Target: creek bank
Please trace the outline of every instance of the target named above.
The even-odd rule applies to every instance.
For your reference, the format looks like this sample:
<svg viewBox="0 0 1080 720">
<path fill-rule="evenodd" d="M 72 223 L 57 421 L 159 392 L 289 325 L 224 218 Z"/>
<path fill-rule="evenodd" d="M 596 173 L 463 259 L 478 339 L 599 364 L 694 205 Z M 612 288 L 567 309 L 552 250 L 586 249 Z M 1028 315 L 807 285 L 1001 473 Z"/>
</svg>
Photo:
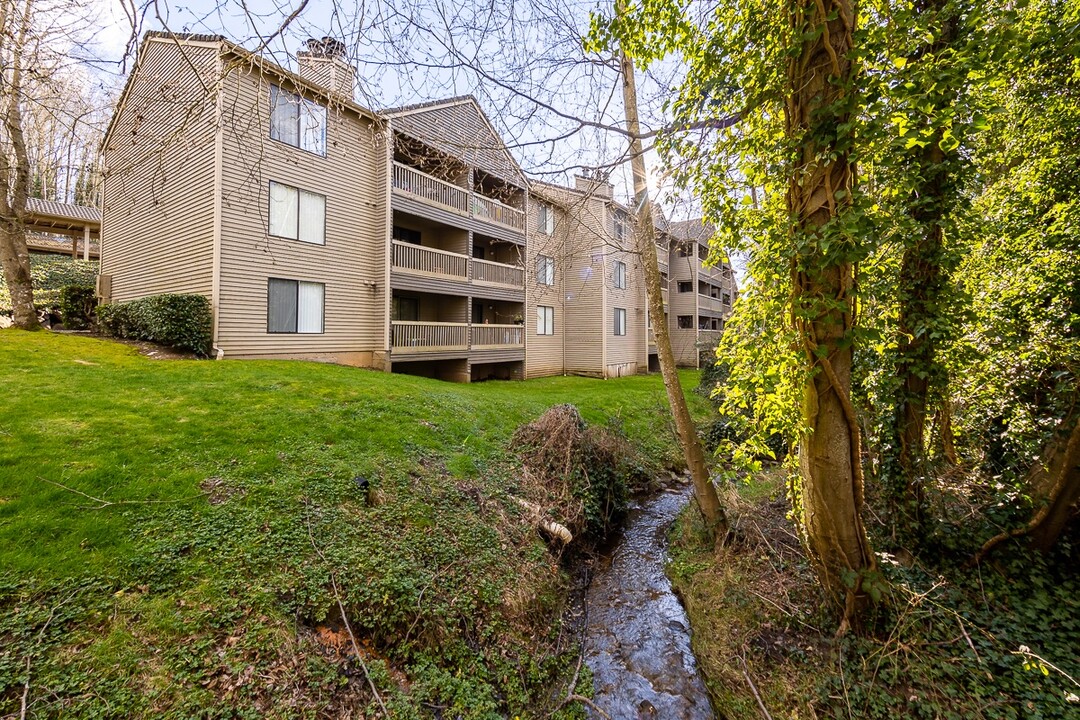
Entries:
<svg viewBox="0 0 1080 720">
<path fill-rule="evenodd" d="M 687 615 L 664 571 L 667 558 L 667 530 L 692 496 L 689 486 L 673 483 L 630 504 L 623 529 L 609 549 L 598 557 L 584 599 L 584 658 L 594 677 L 594 703 L 612 718 L 683 718 L 689 720 L 710 720 L 715 717 L 690 647 L 690 628 Z"/>
</svg>

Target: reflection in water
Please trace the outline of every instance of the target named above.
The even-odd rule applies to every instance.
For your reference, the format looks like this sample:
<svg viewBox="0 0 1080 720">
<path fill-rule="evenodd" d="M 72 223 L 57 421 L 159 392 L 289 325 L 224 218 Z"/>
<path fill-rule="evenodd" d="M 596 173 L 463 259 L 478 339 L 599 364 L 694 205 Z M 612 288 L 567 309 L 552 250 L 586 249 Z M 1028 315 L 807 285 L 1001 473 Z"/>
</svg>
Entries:
<svg viewBox="0 0 1080 720">
<path fill-rule="evenodd" d="M 585 661 L 593 673 L 595 692 L 594 702 L 615 720 L 635 720 L 642 718 L 709 720 L 715 718 L 691 651 L 688 619 L 665 574 L 666 531 L 688 499 L 689 489 L 673 493 L 664 493 L 649 499 L 629 512 L 623 537 L 597 568 L 587 594 L 588 620 L 585 641 Z"/>
</svg>

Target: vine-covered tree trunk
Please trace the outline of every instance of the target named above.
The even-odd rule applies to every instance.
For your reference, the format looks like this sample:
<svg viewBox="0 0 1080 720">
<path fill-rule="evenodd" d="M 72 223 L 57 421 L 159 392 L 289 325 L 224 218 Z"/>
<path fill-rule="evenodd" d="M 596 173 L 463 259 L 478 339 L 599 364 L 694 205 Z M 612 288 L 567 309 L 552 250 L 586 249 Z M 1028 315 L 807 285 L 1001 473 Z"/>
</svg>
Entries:
<svg viewBox="0 0 1080 720">
<path fill-rule="evenodd" d="M 917 229 L 915 237 L 905 245 L 898 282 L 899 316 L 894 370 L 896 385 L 891 423 L 891 444 L 883 474 L 893 537 L 903 545 L 917 546 L 925 531 L 926 509 L 925 480 L 927 476 L 925 434 L 931 391 L 942 389 L 944 375 L 937 358 L 937 330 L 942 320 L 942 296 L 950 274 L 944 247 L 944 220 L 952 207 L 954 196 L 956 148 L 947 153 L 943 148 L 944 128 L 934 127 L 924 147 L 912 147 L 909 166 L 916 178 L 907 209 Z M 925 56 L 936 60 L 957 39 L 957 23 L 953 0 L 923 0 L 918 11 L 934 19 L 938 29 L 931 41 L 921 47 L 909 66 L 916 67 Z M 924 113 L 939 123 L 941 115 L 955 104 L 957 92 L 950 92 L 947 80 L 922 74 L 924 81 L 934 87 L 919 95 L 920 102 L 933 108 Z"/>
<path fill-rule="evenodd" d="M 877 568 L 861 518 L 863 491 L 859 428 L 850 398 L 852 351 L 850 332 L 853 320 L 853 243 L 840 226 L 844 211 L 850 208 L 856 169 L 848 157 L 853 134 L 849 128 L 852 111 L 850 89 L 854 71 L 850 56 L 855 15 L 850 0 L 788 3 L 794 37 L 801 38 L 800 52 L 792 54 L 787 73 L 786 131 L 798 154 L 786 197 L 796 248 L 793 271 L 792 320 L 804 346 L 807 374 L 803 403 L 805 432 L 800 442 L 801 510 L 810 553 L 823 587 L 843 610 L 842 633 L 867 602 L 867 576 Z"/>
<path fill-rule="evenodd" d="M 26 329 L 38 329 L 39 325 L 34 302 L 29 258 L 23 221 L 28 195 L 30 177 L 29 162 L 22 124 L 22 71 L 25 58 L 24 53 L 32 15 L 32 1 L 26 0 L 22 8 L 17 8 L 12 0 L 0 0 L 0 27 L 5 37 L 0 42 L 0 53 L 7 67 L 0 70 L 4 75 L 0 98 L 3 109 L 3 146 L 0 150 L 0 260 L 11 297 L 14 326 Z"/>
<path fill-rule="evenodd" d="M 635 231 L 636 249 L 642 260 L 648 305 L 664 384 L 676 429 L 692 479 L 695 497 L 710 532 L 720 539 L 726 536 L 728 528 L 726 516 L 706 467 L 703 450 L 681 386 L 674 359 L 664 311 L 660 274 L 655 247 L 655 228 L 647 183 L 638 116 L 634 66 L 630 57 L 620 51 L 624 104 L 628 131 L 631 135 L 631 161 L 637 209 Z"/>
</svg>

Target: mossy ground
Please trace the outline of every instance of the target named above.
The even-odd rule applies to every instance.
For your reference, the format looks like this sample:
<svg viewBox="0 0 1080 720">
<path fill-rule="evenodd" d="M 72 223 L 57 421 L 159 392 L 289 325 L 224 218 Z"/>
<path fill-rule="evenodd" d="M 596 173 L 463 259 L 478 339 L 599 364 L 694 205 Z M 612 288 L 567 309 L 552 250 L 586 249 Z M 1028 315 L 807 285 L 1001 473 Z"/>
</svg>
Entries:
<svg viewBox="0 0 1080 720">
<path fill-rule="evenodd" d="M 575 647 L 558 625 L 568 580 L 511 496 L 517 490 L 518 464 L 508 443 L 514 429 L 558 403 L 574 403 L 587 421 L 616 428 L 655 466 L 678 464 L 678 454 L 665 417 L 662 383 L 657 375 L 602 381 L 579 378 L 460 385 L 321 364 L 272 362 L 151 361 L 129 346 L 89 338 L 8 330 L 0 333 L 0 714 L 19 713 L 25 692 L 29 717 L 377 717 L 382 711 L 369 685 L 373 684 L 393 717 L 543 717 L 576 662 Z M 709 412 L 702 398 L 689 397 L 697 413 Z M 581 709 L 567 706 L 561 716 L 575 717 Z"/>
<path fill-rule="evenodd" d="M 790 519 L 783 472 L 776 468 L 728 490 L 727 499 L 733 522 L 733 538 L 720 549 L 704 543 L 695 512 L 685 512 L 674 529 L 670 574 L 691 618 L 693 648 L 719 716 L 731 720 L 757 720 L 766 716 L 795 719 L 837 718 L 894 720 L 898 718 L 951 719 L 1076 718 L 1080 709 L 1080 579 L 1076 535 L 1064 539 L 1052 557 L 1035 556 L 1018 543 L 1004 548 L 989 562 L 972 568 L 965 565 L 977 544 L 970 517 L 963 524 L 938 526 L 920 561 L 901 564 L 885 555 L 882 570 L 892 589 L 861 631 L 836 639 L 837 618 L 826 608 Z"/>
</svg>

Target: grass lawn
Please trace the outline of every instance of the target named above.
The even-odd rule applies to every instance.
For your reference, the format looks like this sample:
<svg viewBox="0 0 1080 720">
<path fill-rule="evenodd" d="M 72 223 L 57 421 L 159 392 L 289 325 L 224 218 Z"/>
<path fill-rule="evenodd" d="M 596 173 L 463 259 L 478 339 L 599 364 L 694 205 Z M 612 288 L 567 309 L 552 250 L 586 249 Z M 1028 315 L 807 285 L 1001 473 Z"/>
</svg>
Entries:
<svg viewBox="0 0 1080 720">
<path fill-rule="evenodd" d="M 4 330 L 0 338 L 0 639 L 0 713 L 17 712 L 27 676 L 33 689 L 30 717 L 344 717 L 343 709 L 372 701 L 363 674 L 342 672 L 334 641 L 336 599 L 341 598 L 371 654 L 367 665 L 400 718 L 458 712 L 467 717 L 531 716 L 540 691 L 560 674 L 567 647 L 554 639 L 564 583 L 560 569 L 506 496 L 516 485 L 514 457 L 507 446 L 514 429 L 557 403 L 575 403 L 587 421 L 616 426 L 656 466 L 679 464 L 658 375 L 604 381 L 572 377 L 463 385 L 321 364 L 286 361 L 154 361 L 126 346 L 82 337 Z M 708 403 L 691 393 L 693 412 L 707 416 Z M 376 490 L 366 494 L 353 480 L 368 478 Z M 696 372 L 682 374 L 685 389 L 697 386 Z"/>
</svg>

